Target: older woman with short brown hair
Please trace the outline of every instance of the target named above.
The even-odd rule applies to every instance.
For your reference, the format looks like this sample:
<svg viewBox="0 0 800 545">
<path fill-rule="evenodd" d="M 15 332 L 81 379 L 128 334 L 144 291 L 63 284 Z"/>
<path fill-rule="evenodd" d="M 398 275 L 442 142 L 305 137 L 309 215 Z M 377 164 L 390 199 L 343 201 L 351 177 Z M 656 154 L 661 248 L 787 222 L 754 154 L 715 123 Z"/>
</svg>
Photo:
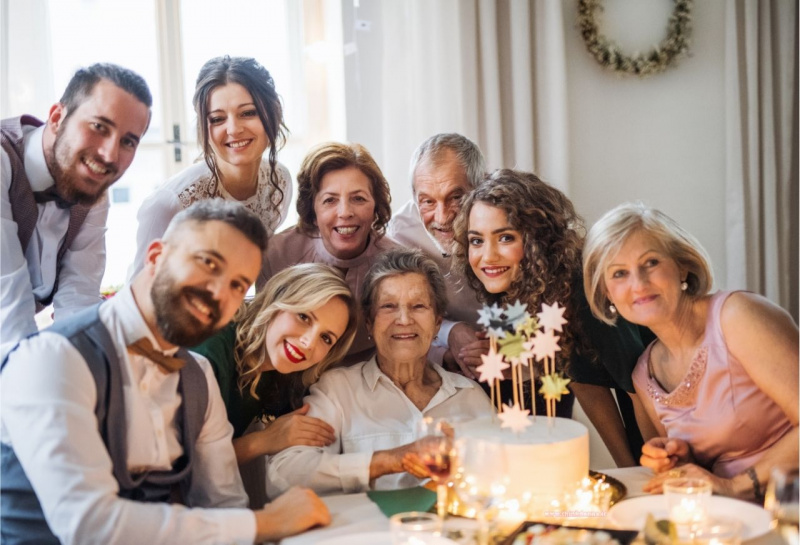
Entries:
<svg viewBox="0 0 800 545">
<path fill-rule="evenodd" d="M 389 186 L 379 167 L 366 148 L 359 144 L 328 142 L 313 148 L 304 159 L 297 177 L 298 183 L 297 211 L 300 218 L 295 226 L 277 235 L 270 240 L 262 276 L 262 282 L 285 268 L 300 263 L 325 263 L 340 270 L 354 295 L 360 297 L 364 278 L 369 267 L 380 254 L 398 245 L 384 235 L 386 226 L 391 216 L 391 199 Z M 345 361 L 349 364 L 369 358 L 375 345 L 367 334 L 363 319 L 360 319 L 356 338 Z"/>
</svg>

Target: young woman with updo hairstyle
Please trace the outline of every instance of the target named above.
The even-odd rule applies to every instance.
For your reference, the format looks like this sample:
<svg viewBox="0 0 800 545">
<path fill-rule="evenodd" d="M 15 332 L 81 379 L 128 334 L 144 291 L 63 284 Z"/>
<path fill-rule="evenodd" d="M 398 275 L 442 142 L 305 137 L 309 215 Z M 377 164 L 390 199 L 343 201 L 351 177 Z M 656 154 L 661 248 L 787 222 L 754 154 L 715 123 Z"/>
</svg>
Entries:
<svg viewBox="0 0 800 545">
<path fill-rule="evenodd" d="M 239 201 L 260 218 L 270 236 L 286 217 L 292 194 L 291 178 L 288 169 L 277 161 L 277 154 L 285 141 L 286 132 L 281 101 L 270 73 L 253 58 L 224 56 L 211 59 L 201 68 L 197 80 L 193 103 L 197 119 L 197 136 L 202 152 L 202 159 L 169 179 L 145 200 L 138 212 L 137 253 L 134 260 L 133 275 L 142 268 L 145 251 L 151 241 L 162 236 L 172 217 L 195 202 L 215 198 Z M 258 286 L 263 286 L 263 280 L 259 280 Z"/>
<path fill-rule="evenodd" d="M 582 289 L 582 250 L 584 234 L 583 222 L 569 199 L 559 190 L 542 181 L 534 174 L 506 169 L 494 172 L 463 200 L 461 210 L 454 223 L 455 238 L 454 267 L 458 267 L 481 300 L 488 304 L 509 305 L 520 299 L 532 316 L 541 311 L 542 304 L 566 306 L 564 317 L 568 322 L 560 336 L 560 350 L 557 354 L 557 367 L 572 379 L 570 389 L 579 399 L 583 408 L 603 439 L 618 467 L 635 465 L 641 445 L 641 439 L 628 395 L 620 395 L 623 420 L 609 388 L 633 392 L 630 373 L 645 345 L 637 328 L 627 323 L 614 329 L 595 319 L 591 314 Z M 573 400 L 571 396 L 556 404 L 558 416 L 571 416 Z M 509 392 L 503 398 L 510 396 L 510 379 L 500 383 Z M 543 413 L 543 404 L 536 412 Z M 542 402 L 541 396 L 537 394 L 537 402 Z"/>
</svg>

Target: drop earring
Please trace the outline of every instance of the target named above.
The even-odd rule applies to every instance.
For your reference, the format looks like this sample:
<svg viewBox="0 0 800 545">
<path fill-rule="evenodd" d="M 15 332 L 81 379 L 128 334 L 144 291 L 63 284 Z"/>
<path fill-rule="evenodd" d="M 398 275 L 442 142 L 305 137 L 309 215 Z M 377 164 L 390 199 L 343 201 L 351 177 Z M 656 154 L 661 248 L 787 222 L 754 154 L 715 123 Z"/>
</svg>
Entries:
<svg viewBox="0 0 800 545">
<path fill-rule="evenodd" d="M 617 310 L 615 306 L 616 305 L 610 304 L 609 306 L 609 310 L 611 314 L 617 314 Z"/>
</svg>

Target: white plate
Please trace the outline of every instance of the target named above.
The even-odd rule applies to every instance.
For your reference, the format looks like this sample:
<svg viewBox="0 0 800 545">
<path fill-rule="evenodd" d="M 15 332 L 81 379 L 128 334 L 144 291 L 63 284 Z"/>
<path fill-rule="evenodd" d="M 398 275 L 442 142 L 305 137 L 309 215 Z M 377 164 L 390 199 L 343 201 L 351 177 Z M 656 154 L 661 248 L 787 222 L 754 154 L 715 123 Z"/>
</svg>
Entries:
<svg viewBox="0 0 800 545">
<path fill-rule="evenodd" d="M 730 498 L 719 496 L 711 496 L 709 504 L 709 513 L 710 517 L 734 518 L 742 523 L 742 540 L 748 540 L 763 535 L 769 531 L 771 519 L 770 514 L 762 508 L 754 504 Z M 628 529 L 641 531 L 644 527 L 647 514 L 651 512 L 656 519 L 668 519 L 668 514 L 663 495 L 652 495 L 628 499 L 614 505 L 608 512 L 609 518 L 621 529 Z"/>
<path fill-rule="evenodd" d="M 383 532 L 373 532 L 356 534 L 336 537 L 317 542 L 317 545 L 392 545 L 392 535 L 388 530 Z M 457 543 L 447 538 L 434 536 L 426 536 L 424 539 L 426 545 L 458 545 Z"/>
</svg>

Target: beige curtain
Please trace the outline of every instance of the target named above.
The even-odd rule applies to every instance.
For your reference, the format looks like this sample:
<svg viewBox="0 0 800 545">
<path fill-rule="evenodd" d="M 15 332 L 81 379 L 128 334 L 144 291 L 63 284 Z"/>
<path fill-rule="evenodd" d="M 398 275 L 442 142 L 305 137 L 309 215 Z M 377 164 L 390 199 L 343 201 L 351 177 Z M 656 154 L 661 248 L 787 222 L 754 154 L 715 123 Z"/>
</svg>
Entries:
<svg viewBox="0 0 800 545">
<path fill-rule="evenodd" d="M 397 179 L 407 180 L 408 163 L 413 149 L 424 139 L 438 132 L 460 132 L 476 141 L 485 154 L 490 168 L 506 166 L 535 171 L 556 185 L 566 189 L 567 173 L 566 145 L 567 139 L 565 50 L 561 3 L 549 0 L 410 0 L 380 2 L 380 31 L 382 35 L 380 68 L 382 75 L 379 118 L 370 121 L 381 126 L 375 145 L 382 161 L 381 165 L 394 187 Z M 361 47 L 359 55 L 364 74 L 372 52 Z M 361 8 L 369 7 L 368 0 L 360 0 Z M 362 102 L 372 99 L 363 95 Z"/>
<path fill-rule="evenodd" d="M 787 310 L 798 320 L 798 106 L 798 4 L 796 0 L 734 1 L 726 2 L 726 169 L 727 287 L 744 288 L 764 295 Z"/>
</svg>

